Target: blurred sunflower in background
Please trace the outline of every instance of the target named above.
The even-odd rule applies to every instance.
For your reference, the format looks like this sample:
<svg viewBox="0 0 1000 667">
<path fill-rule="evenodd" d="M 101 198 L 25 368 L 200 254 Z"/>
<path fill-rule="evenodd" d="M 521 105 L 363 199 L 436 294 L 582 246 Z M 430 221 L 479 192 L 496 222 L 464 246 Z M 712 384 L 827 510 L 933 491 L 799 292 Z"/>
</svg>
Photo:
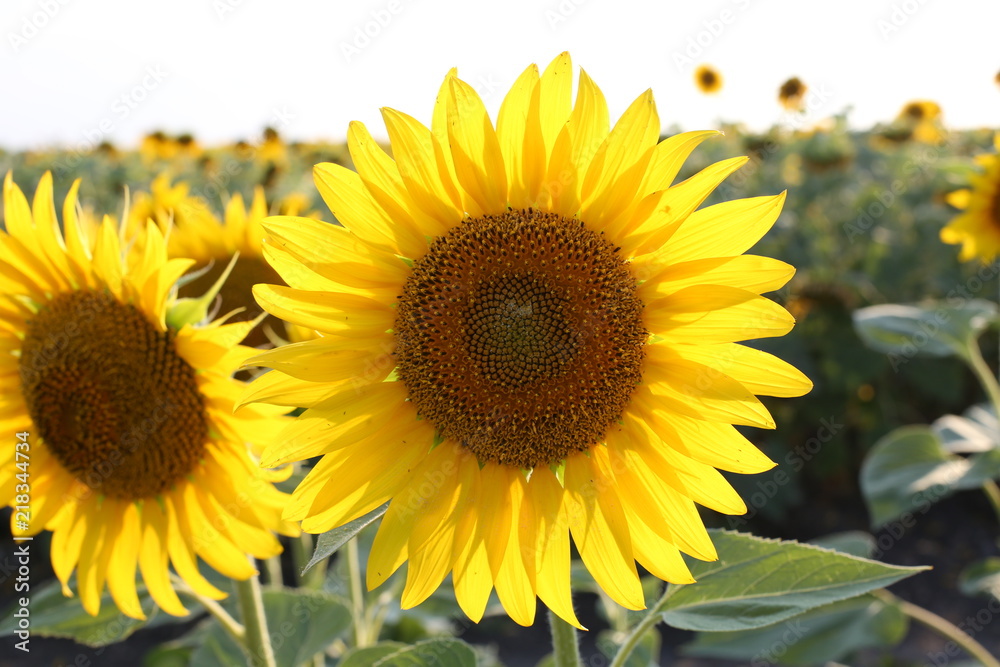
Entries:
<svg viewBox="0 0 1000 667">
<path fill-rule="evenodd" d="M 187 614 L 171 581 L 170 564 L 189 588 L 214 600 L 226 596 L 199 573 L 198 558 L 229 578 L 246 579 L 256 574 L 246 554 L 265 559 L 282 552 L 274 532 L 295 536 L 299 529 L 280 518 L 287 497 L 272 485 L 289 473 L 260 470 L 255 453 L 283 427 L 282 410 L 263 405 L 233 417 L 234 402 L 245 386 L 232 378 L 232 370 L 256 350 L 238 344 L 254 324 L 212 322 L 195 327 L 192 302 L 177 302 L 171 293 L 176 280 L 193 264 L 189 259 L 168 259 L 163 237 L 156 225 L 149 225 L 142 254 L 126 253 L 127 242 L 107 216 L 90 238 L 77 218 L 77 180 L 63 205 L 63 233 L 57 221 L 50 174 L 41 179 L 31 206 L 8 174 L 4 184 L 5 230 L 0 235 L 0 368 L 5 387 L 0 431 L 8 443 L 21 433 L 30 446 L 30 520 L 25 524 L 12 514 L 12 531 L 17 537 L 52 531 L 51 562 L 65 594 L 71 595 L 70 577 L 76 570 L 76 589 L 86 612 L 96 616 L 105 584 L 123 614 L 144 619 L 136 584 L 136 568 L 157 606 L 173 615 Z M 13 506 L 23 480 L 16 478 L 15 447 L 4 447 L 0 456 L 0 501 Z"/>
<path fill-rule="evenodd" d="M 702 64 L 695 69 L 694 76 L 696 85 L 701 92 L 707 94 L 714 94 L 720 91 L 723 84 L 723 80 L 721 74 L 713 67 L 706 64 Z"/>
<path fill-rule="evenodd" d="M 930 144 L 938 144 L 944 140 L 945 134 L 942 122 L 942 116 L 941 107 L 935 102 L 928 100 L 920 100 L 907 103 L 901 110 L 894 122 L 909 131 L 910 137 L 917 141 Z"/>
<path fill-rule="evenodd" d="M 253 321 L 260 313 L 260 308 L 254 300 L 251 289 L 254 284 L 281 282 L 281 278 L 264 259 L 262 246 L 263 232 L 261 224 L 269 209 L 262 186 L 256 187 L 249 208 L 239 193 L 230 196 L 221 221 L 210 209 L 203 199 L 192 195 L 186 182 L 170 185 L 169 175 L 162 175 L 153 180 L 149 193 L 137 192 L 129 217 L 129 228 L 139 232 L 151 218 L 165 234 L 169 227 L 168 248 L 170 257 L 181 257 L 196 260 L 192 271 L 197 276 L 186 278 L 179 290 L 180 297 L 188 297 L 202 294 L 214 284 L 238 253 L 239 257 L 219 293 L 223 313 L 239 308 L 243 310 L 232 317 L 237 321 Z M 303 340 L 314 337 L 315 333 L 266 316 L 261 324 L 249 333 L 245 343 L 254 348 L 278 340 Z M 279 207 L 299 211 L 304 207 L 302 199 L 290 195 Z"/>
<path fill-rule="evenodd" d="M 522 625 L 533 623 L 537 596 L 560 617 L 579 627 L 570 596 L 570 538 L 591 574 L 613 600 L 631 610 L 645 606 L 636 561 L 661 579 L 684 584 L 693 580 L 680 552 L 710 561 L 717 556 L 695 503 L 729 514 L 745 513 L 745 504 L 716 469 L 753 474 L 774 466 L 732 424 L 775 427 L 756 395 L 799 396 L 812 384 L 790 364 L 736 342 L 787 333 L 794 324 L 788 312 L 759 294 L 784 286 L 795 270 L 781 261 L 743 254 L 771 227 L 781 210 L 784 194 L 733 201 L 697 210 L 712 191 L 747 158 L 726 159 L 673 186 L 685 157 L 715 131 L 689 132 L 659 142 L 660 124 L 651 92 L 642 93 L 612 129 L 601 89 L 582 71 L 574 105 L 570 57 L 562 53 L 541 75 L 534 64 L 521 73 L 501 106 L 495 129 L 474 88 L 449 72 L 439 93 L 430 129 L 403 112 L 383 110 L 394 159 L 378 146 L 362 123 L 351 123 L 347 141 L 356 171 L 328 163 L 315 167 L 316 185 L 342 227 L 289 216 L 266 220 L 268 259 L 289 286 L 259 284 L 253 291 L 265 311 L 324 334 L 323 338 L 273 349 L 246 362 L 273 368 L 253 382 L 245 399 L 309 408 L 263 454 L 268 466 L 324 455 L 295 491 L 286 515 L 311 533 L 333 529 L 391 501 L 378 530 L 367 567 L 368 588 L 376 588 L 408 560 L 402 607 L 420 604 L 451 574 L 458 604 L 478 622 L 493 588 L 510 617 Z"/>
<path fill-rule="evenodd" d="M 779 101 L 786 110 L 791 111 L 802 111 L 805 95 L 808 89 L 806 85 L 797 77 L 791 77 L 780 86 L 778 96 Z"/>
<path fill-rule="evenodd" d="M 977 156 L 976 162 L 983 170 L 970 179 L 971 187 L 954 191 L 947 196 L 948 203 L 963 211 L 940 231 L 940 238 L 946 244 L 963 244 L 958 258 L 963 261 L 979 258 L 985 263 L 993 261 L 1000 252 L 1000 152 L 1000 134 L 995 134 L 994 139 L 995 153 Z"/>
</svg>

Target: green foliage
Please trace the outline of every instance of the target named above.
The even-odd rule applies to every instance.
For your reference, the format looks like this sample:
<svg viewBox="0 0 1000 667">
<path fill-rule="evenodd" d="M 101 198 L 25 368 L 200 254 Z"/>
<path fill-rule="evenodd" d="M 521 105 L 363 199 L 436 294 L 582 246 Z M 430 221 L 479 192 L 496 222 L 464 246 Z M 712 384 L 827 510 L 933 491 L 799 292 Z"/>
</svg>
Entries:
<svg viewBox="0 0 1000 667">
<path fill-rule="evenodd" d="M 895 369 L 901 361 L 917 356 L 943 356 L 956 355 L 964 358 L 968 356 L 969 345 L 974 344 L 980 333 L 997 320 L 997 304 L 980 299 L 975 299 L 960 304 L 950 305 L 942 303 L 920 306 L 893 304 L 881 304 L 854 311 L 854 322 L 861 339 L 871 348 L 889 355 Z"/>
<path fill-rule="evenodd" d="M 309 561 L 302 570 L 303 574 L 319 562 L 335 553 L 345 544 L 363 530 L 367 526 L 371 524 L 383 515 L 388 510 L 388 502 L 359 518 L 344 525 L 319 535 L 316 542 L 316 546 L 313 554 Z"/>
<path fill-rule="evenodd" d="M 712 535 L 720 560 L 712 562 L 690 561 L 690 567 L 697 584 L 676 587 L 661 609 L 664 622 L 678 628 L 705 631 L 730 631 L 755 629 L 775 624 L 817 607 L 858 596 L 889 585 L 928 568 L 894 566 L 810 545 L 766 539 L 738 533 L 713 531 Z"/>
<path fill-rule="evenodd" d="M 262 593 L 267 626 L 277 665 L 292 667 L 309 664 L 315 654 L 321 652 L 340 634 L 349 628 L 351 623 L 350 609 L 337 597 L 321 591 L 286 590 L 266 590 Z M 222 627 L 213 621 L 207 627 L 191 657 L 191 664 L 207 667 L 245 664 L 246 659 L 242 649 Z"/>
<path fill-rule="evenodd" d="M 791 665 L 814 665 L 847 658 L 855 651 L 864 648 L 893 646 L 902 640 L 908 628 L 908 619 L 896 605 L 866 595 L 819 607 L 777 624 L 751 631 L 703 633 L 684 647 L 685 654 L 748 661 L 756 665 L 775 663 Z"/>
<path fill-rule="evenodd" d="M 988 594 L 1000 600 L 1000 558 L 991 557 L 972 564 L 962 573 L 959 583 L 960 590 L 967 595 L 977 595 Z"/>
<path fill-rule="evenodd" d="M 133 619 L 121 613 L 106 589 L 102 595 L 100 609 L 96 616 L 91 616 L 84 610 L 78 597 L 67 597 L 63 595 L 60 583 L 54 579 L 32 589 L 29 608 L 31 636 L 67 638 L 91 647 L 99 647 L 121 641 L 140 629 L 149 625 L 158 618 L 165 620 L 172 618 L 158 610 L 143 584 L 138 586 L 139 601 L 148 620 Z M 0 636 L 13 635 L 18 629 L 19 618 L 13 615 L 17 609 L 13 608 L 4 613 L 0 626 Z M 197 613 L 200 607 L 188 605 L 189 609 Z M 75 584 L 71 578 L 70 587 L 75 589 Z"/>
<path fill-rule="evenodd" d="M 873 526 L 878 527 L 909 513 L 925 513 L 930 505 L 959 490 L 977 488 L 990 479 L 1000 476 L 1000 447 L 966 457 L 958 456 L 948 451 L 933 428 L 925 426 L 910 426 L 900 428 L 888 434 L 877 443 L 864 463 L 861 474 L 861 487 L 872 517 Z"/>
<path fill-rule="evenodd" d="M 432 639 L 402 648 L 371 663 L 372 667 L 476 667 L 476 654 L 468 644 L 456 639 Z"/>
</svg>

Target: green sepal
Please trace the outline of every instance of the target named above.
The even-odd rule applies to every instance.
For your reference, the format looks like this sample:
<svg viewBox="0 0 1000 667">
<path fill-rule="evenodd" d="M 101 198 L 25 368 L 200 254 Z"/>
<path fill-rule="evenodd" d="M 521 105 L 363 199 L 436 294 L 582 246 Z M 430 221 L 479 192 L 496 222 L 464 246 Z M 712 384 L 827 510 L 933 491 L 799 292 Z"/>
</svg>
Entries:
<svg viewBox="0 0 1000 667">
<path fill-rule="evenodd" d="M 236 251 L 225 270 L 207 292 L 200 297 L 179 299 L 171 306 L 166 315 L 166 322 L 170 328 L 178 330 L 189 324 L 194 325 L 207 319 L 209 307 L 215 299 L 234 267 L 240 255 Z"/>
</svg>

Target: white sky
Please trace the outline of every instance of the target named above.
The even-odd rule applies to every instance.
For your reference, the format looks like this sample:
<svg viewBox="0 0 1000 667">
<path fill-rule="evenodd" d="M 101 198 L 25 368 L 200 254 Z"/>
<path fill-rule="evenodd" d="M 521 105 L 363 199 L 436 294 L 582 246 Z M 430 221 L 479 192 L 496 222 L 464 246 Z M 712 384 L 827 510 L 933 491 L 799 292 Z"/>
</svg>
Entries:
<svg viewBox="0 0 1000 667">
<path fill-rule="evenodd" d="M 349 120 L 363 120 L 375 136 L 385 136 L 378 109 L 390 105 L 428 123 L 436 90 L 450 66 L 480 91 L 493 114 L 510 84 L 531 61 L 543 66 L 566 49 L 603 89 L 615 119 L 642 90 L 653 88 L 663 124 L 689 129 L 715 126 L 720 119 L 763 128 L 782 118 L 775 91 L 783 80 L 796 74 L 816 92 L 814 116 L 823 117 L 852 106 L 851 123 L 861 128 L 892 119 L 907 100 L 925 98 L 939 102 L 950 127 L 1000 126 L 1000 92 L 993 79 L 1000 67 L 1000 3 L 995 0 L 845 0 L 837 3 L 796 0 L 510 0 L 481 3 L 470 0 L 302 0 L 282 3 L 263 0 L 179 0 L 154 3 L 131 0 L 3 0 L 0 4 L 0 147 L 18 149 L 54 145 L 76 147 L 106 139 L 129 146 L 149 131 L 192 132 L 205 144 L 258 137 L 265 124 L 277 124 L 284 136 L 297 139 L 343 139 Z M 695 91 L 692 68 L 703 61 L 715 65 L 726 79 L 722 93 L 708 98 Z M 686 50 L 701 41 L 701 51 L 685 62 Z"/>
</svg>

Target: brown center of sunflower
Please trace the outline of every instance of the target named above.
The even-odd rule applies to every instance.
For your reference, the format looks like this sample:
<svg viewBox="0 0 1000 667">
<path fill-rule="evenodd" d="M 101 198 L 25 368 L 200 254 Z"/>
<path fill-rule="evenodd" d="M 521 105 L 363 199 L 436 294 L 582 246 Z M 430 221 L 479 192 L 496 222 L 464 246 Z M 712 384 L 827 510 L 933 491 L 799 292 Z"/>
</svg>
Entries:
<svg viewBox="0 0 1000 667">
<path fill-rule="evenodd" d="M 255 284 L 262 283 L 284 285 L 284 282 L 273 268 L 261 257 L 241 255 L 220 290 L 221 308 L 223 314 L 237 308 L 245 308 L 242 312 L 233 317 L 230 321 L 249 321 L 258 316 L 262 310 L 252 295 L 252 289 Z M 177 292 L 180 297 L 198 298 L 207 292 L 228 266 L 229 258 L 217 258 L 207 272 L 196 279 L 181 286 Z M 257 347 L 271 343 L 264 331 L 269 327 L 280 336 L 287 338 L 286 330 L 282 321 L 269 315 L 248 334 L 242 344 L 252 347 Z M 193 267 L 195 270 L 203 269 L 208 263 Z"/>
<path fill-rule="evenodd" d="M 527 469 L 560 461 L 573 451 L 583 451 L 602 441 L 607 428 L 620 418 L 641 376 L 643 349 L 648 336 L 642 321 L 642 301 L 635 295 L 636 281 L 616 248 L 578 221 L 530 209 L 467 220 L 433 242 L 427 254 L 416 261 L 399 301 L 395 326 L 398 372 L 419 412 L 445 436 L 469 448 L 479 459 Z"/>
<path fill-rule="evenodd" d="M 159 331 L 140 310 L 100 291 L 78 291 L 58 295 L 28 322 L 19 365 L 22 390 L 30 416 L 43 441 L 62 466 L 94 490 L 105 495 L 130 500 L 155 497 L 191 471 L 202 457 L 208 433 L 204 403 L 191 366 L 178 355 L 171 334 Z"/>
</svg>

